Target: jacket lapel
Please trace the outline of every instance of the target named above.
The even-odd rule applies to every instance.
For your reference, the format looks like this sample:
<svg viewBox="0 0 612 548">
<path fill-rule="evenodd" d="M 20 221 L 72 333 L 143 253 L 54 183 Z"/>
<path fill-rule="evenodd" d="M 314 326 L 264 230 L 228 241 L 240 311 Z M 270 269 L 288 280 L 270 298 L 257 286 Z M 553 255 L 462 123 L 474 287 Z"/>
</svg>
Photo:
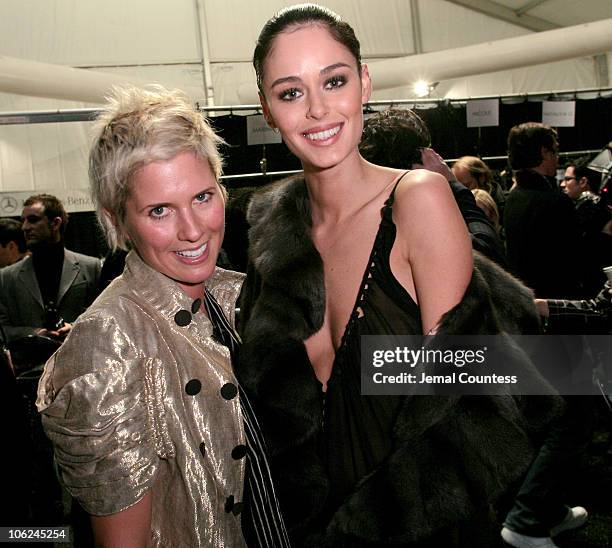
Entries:
<svg viewBox="0 0 612 548">
<path fill-rule="evenodd" d="M 19 280 L 27 289 L 36 301 L 44 308 L 44 305 L 42 297 L 35 274 L 31 257 L 26 257 L 21 261 L 22 265 L 19 274 Z"/>
<path fill-rule="evenodd" d="M 73 283 L 80 270 L 78 261 L 70 251 L 66 250 L 64 252 L 64 259 L 61 278 L 60 281 L 57 299 L 57 304 L 61 303 L 63 297 Z"/>
</svg>

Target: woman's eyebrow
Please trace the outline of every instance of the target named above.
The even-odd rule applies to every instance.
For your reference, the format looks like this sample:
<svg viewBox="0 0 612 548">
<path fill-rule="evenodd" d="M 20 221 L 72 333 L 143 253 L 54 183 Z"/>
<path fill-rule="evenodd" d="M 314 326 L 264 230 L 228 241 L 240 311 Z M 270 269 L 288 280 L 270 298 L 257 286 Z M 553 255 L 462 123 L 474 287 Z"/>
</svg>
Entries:
<svg viewBox="0 0 612 548">
<path fill-rule="evenodd" d="M 331 65 L 320 70 L 320 74 L 323 75 L 333 71 L 339 68 L 351 68 L 347 63 L 340 62 Z M 272 88 L 280 84 L 291 82 L 301 82 L 301 79 L 297 76 L 289 76 L 276 79 L 271 85 Z"/>
<path fill-rule="evenodd" d="M 272 88 L 280 84 L 283 84 L 289 82 L 300 82 L 301 80 L 299 77 L 295 76 L 286 76 L 288 77 L 283 77 L 279 78 L 272 83 L 271 86 Z"/>
<path fill-rule="evenodd" d="M 347 64 L 342 62 L 339 62 L 326 67 L 320 71 L 320 74 L 326 74 L 335 70 L 338 68 L 350 68 L 350 65 Z"/>
</svg>

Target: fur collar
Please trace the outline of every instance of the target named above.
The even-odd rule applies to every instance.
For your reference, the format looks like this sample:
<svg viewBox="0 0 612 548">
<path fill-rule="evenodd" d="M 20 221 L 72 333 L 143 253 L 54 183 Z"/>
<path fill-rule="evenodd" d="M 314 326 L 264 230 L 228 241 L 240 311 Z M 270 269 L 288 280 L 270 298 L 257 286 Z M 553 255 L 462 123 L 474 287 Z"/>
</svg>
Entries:
<svg viewBox="0 0 612 548">
<path fill-rule="evenodd" d="M 301 309 L 304 315 L 300 318 L 292 318 L 287 326 L 290 337 L 302 340 L 306 339 L 321 327 L 324 319 L 325 295 L 322 260 L 310 237 L 311 221 L 308 191 L 303 176 L 297 176 L 269 187 L 265 191 L 255 195 L 250 203 L 247 219 L 251 227 L 249 231 L 249 254 L 251 262 L 264 284 L 272 286 L 295 301 L 295 306 Z"/>
</svg>

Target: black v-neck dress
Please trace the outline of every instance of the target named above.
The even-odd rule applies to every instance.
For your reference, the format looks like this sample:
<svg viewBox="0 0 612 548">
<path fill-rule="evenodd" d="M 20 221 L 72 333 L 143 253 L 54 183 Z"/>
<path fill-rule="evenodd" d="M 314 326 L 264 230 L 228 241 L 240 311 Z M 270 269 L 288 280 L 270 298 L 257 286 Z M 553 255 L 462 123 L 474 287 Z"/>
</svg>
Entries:
<svg viewBox="0 0 612 548">
<path fill-rule="evenodd" d="M 324 399 L 324 416 L 322 450 L 329 480 L 330 490 L 326 512 L 333 513 L 359 480 L 378 466 L 393 448 L 392 430 L 403 396 L 362 396 L 361 391 L 361 335 L 417 335 L 423 333 L 419 308 L 410 295 L 392 274 L 390 266 L 390 255 L 396 236 L 396 228 L 392 219 L 392 209 L 398 180 L 381 211 L 382 217 L 371 253 L 352 312 L 336 355 Z"/>
</svg>

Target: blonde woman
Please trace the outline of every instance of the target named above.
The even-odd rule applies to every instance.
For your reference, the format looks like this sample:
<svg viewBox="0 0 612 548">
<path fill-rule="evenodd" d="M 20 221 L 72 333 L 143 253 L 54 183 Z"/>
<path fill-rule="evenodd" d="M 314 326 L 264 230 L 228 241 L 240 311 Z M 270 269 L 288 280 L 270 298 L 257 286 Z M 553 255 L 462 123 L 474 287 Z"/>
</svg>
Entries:
<svg viewBox="0 0 612 548">
<path fill-rule="evenodd" d="M 77 322 L 63 346 L 47 363 L 39 387 L 38 405 L 46 432 L 52 440 L 63 483 L 91 516 L 96 545 L 129 547 L 160 546 L 287 546 L 256 422 L 233 374 L 232 359 L 240 343 L 233 330 L 235 305 L 244 275 L 215 267 L 224 232 L 225 191 L 218 182 L 222 163 L 217 147 L 220 141 L 200 113 L 177 91 L 126 89 L 117 90 L 97 122 L 96 137 L 90 155 L 90 180 L 97 213 L 111 248 L 130 249 L 123 274 L 112 282 Z"/>
</svg>

